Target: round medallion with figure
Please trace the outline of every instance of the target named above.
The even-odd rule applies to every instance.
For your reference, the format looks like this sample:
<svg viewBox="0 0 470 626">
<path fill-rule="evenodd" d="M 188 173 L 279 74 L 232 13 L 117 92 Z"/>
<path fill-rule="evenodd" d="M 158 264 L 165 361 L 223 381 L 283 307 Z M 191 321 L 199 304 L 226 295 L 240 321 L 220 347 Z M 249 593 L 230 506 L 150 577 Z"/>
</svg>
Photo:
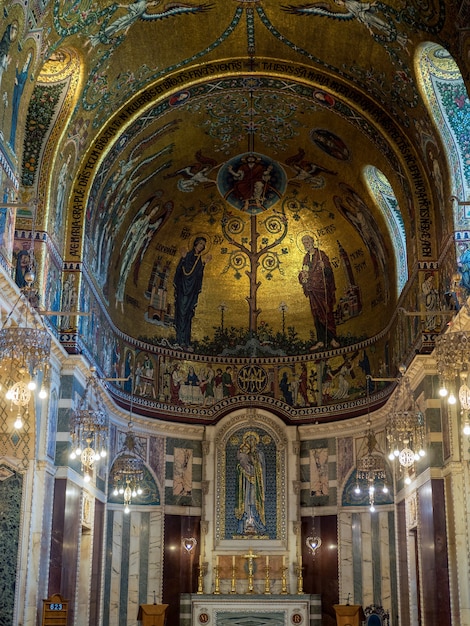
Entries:
<svg viewBox="0 0 470 626">
<path fill-rule="evenodd" d="M 284 195 L 288 178 L 279 163 L 263 155 L 253 152 L 249 152 L 235 157 L 226 162 L 220 169 L 217 179 L 218 190 L 225 200 L 234 207 L 244 212 L 254 215 L 262 212 L 274 205 Z"/>
</svg>

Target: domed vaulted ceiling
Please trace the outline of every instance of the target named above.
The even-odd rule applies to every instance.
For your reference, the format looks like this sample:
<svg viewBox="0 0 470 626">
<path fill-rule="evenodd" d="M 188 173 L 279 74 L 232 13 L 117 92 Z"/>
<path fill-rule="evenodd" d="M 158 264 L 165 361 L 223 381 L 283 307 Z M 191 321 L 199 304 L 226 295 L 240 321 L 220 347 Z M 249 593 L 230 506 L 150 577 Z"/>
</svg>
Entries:
<svg viewBox="0 0 470 626">
<path fill-rule="evenodd" d="M 24 91 L 31 99 L 10 149 L 21 159 L 22 197 L 37 198 L 36 228 L 48 233 L 48 247 L 37 254 L 43 266 L 42 298 L 48 307 L 92 312 L 91 317 L 50 317 L 70 351 L 85 351 L 107 377 L 128 378 L 110 386 L 119 402 L 126 403 L 133 392 L 136 410 L 151 415 L 212 421 L 236 404 L 263 402 L 288 420 L 328 419 L 360 412 L 366 393 L 367 374 L 392 373 L 421 339 L 421 321 L 401 319 L 398 306 L 420 309 L 423 281 L 430 276 L 441 292 L 452 273 L 452 264 L 438 263 L 452 229 L 452 210 L 445 155 L 420 89 L 419 54 L 425 42 L 438 42 L 458 58 L 456 20 L 448 2 L 364 3 L 352 0 L 310 3 L 259 0 L 170 3 L 140 0 L 124 5 L 78 1 L 45 3 L 42 10 L 11 1 L 4 6 L 5 25 L 17 24 L 22 44 L 9 43 L 19 59 L 16 69 L 10 63 L 3 80 L 29 60 L 38 70 Z"/>
</svg>

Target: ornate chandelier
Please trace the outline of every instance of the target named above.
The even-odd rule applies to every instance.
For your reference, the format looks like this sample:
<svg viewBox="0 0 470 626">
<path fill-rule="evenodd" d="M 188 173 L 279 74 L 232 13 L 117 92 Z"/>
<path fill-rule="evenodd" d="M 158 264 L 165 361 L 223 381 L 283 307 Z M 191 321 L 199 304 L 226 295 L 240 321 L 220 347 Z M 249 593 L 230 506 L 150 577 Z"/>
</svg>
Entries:
<svg viewBox="0 0 470 626">
<path fill-rule="evenodd" d="M 383 493 L 388 493 L 388 487 L 386 483 L 386 472 L 385 461 L 383 453 L 379 450 L 375 433 L 372 431 L 370 417 L 367 421 L 367 430 L 364 438 L 358 451 L 356 463 L 356 480 L 355 493 L 358 494 L 362 493 L 361 484 L 366 486 L 368 494 L 370 511 L 375 512 L 375 495 L 377 483 L 383 482 L 382 489 Z"/>
<path fill-rule="evenodd" d="M 411 483 L 410 472 L 416 462 L 425 456 L 425 428 L 424 417 L 415 400 L 407 377 L 403 376 L 399 381 L 392 410 L 387 419 L 386 432 L 389 456 L 390 461 L 398 460 L 400 472 L 404 475 L 406 484 Z"/>
<path fill-rule="evenodd" d="M 107 415 L 103 407 L 97 380 L 91 375 L 87 383 L 84 394 L 75 410 L 71 410 L 70 421 L 70 434 L 72 445 L 71 459 L 80 459 L 85 482 L 90 482 L 95 462 L 107 456 L 108 424 Z M 92 406 L 91 395 L 93 394 L 95 406 Z"/>
<path fill-rule="evenodd" d="M 115 459 L 111 471 L 111 475 L 114 485 L 113 496 L 123 495 L 124 509 L 125 513 L 129 513 L 132 499 L 142 494 L 141 483 L 144 477 L 144 462 L 137 450 L 136 438 L 132 428 L 132 422 L 129 422 L 128 428 L 122 448 Z"/>
<path fill-rule="evenodd" d="M 443 398 L 447 398 L 447 402 L 452 405 L 456 404 L 458 396 L 460 403 L 463 421 L 463 431 L 464 435 L 470 435 L 470 389 L 468 385 L 468 351 L 470 347 L 470 336 L 465 330 L 448 331 L 435 339 L 435 353 L 440 383 L 439 395 Z"/>
<path fill-rule="evenodd" d="M 51 336 L 36 313 L 30 311 L 35 301 L 36 293 L 32 288 L 35 276 L 30 259 L 30 265 L 24 276 L 26 284 L 11 311 L 5 320 L 0 331 L 0 360 L 9 380 L 5 398 L 11 402 L 11 410 L 15 405 L 18 410 L 14 425 L 16 429 L 21 429 L 23 424 L 32 393 L 37 387 L 39 376 L 42 371 L 42 379 L 39 397 L 43 398 L 47 397 L 46 387 L 48 376 L 51 347 Z M 19 310 L 20 322 L 18 326 L 11 326 L 11 319 L 15 310 Z"/>
</svg>

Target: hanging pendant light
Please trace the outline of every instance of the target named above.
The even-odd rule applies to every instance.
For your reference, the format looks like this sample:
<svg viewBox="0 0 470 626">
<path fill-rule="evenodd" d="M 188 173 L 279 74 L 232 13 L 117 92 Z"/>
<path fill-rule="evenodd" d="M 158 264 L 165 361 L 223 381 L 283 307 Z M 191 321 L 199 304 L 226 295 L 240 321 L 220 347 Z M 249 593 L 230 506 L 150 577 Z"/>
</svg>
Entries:
<svg viewBox="0 0 470 626">
<path fill-rule="evenodd" d="M 320 537 L 316 532 L 315 527 L 315 516 L 314 509 L 312 509 L 311 534 L 307 537 L 305 542 L 312 555 L 312 558 L 314 558 L 318 550 L 322 546 L 322 541 Z"/>
<path fill-rule="evenodd" d="M 80 459 L 85 482 L 90 482 L 94 466 L 100 459 L 104 459 L 107 455 L 108 431 L 108 418 L 103 406 L 97 380 L 92 374 L 88 380 L 84 393 L 76 409 L 71 411 L 70 420 L 70 434 L 72 446 L 71 459 Z"/>
<path fill-rule="evenodd" d="M 114 485 L 113 496 L 123 495 L 124 511 L 129 514 L 132 500 L 143 494 L 142 483 L 144 476 L 144 461 L 138 453 L 135 435 L 132 428 L 132 423 L 129 422 L 128 428 L 122 448 L 115 459 L 111 471 L 111 478 Z"/>
<path fill-rule="evenodd" d="M 0 330 L 0 358 L 1 366 L 6 372 L 7 377 L 10 381 L 5 396 L 10 403 L 11 410 L 17 406 L 17 414 L 14 426 L 16 430 L 22 428 L 32 394 L 37 389 L 38 379 L 43 377 L 39 394 L 40 399 L 47 397 L 46 384 L 47 386 L 51 348 L 51 337 L 38 315 L 32 308 L 37 299 L 37 295 L 32 286 L 36 277 L 33 269 L 32 252 L 29 256 L 29 265 L 24 277 L 26 283 L 12 309 L 6 318 Z M 18 325 L 11 325 L 13 317 L 18 317 Z"/>
</svg>

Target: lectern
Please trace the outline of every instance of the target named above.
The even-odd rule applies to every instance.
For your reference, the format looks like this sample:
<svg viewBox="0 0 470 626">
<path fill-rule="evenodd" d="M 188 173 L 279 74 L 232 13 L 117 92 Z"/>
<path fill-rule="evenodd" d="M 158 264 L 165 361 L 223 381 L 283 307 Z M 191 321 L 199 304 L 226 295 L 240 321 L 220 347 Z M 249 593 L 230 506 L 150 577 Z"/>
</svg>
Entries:
<svg viewBox="0 0 470 626">
<path fill-rule="evenodd" d="M 142 622 L 142 626 L 164 626 L 165 620 L 165 615 L 168 605 L 169 604 L 163 604 L 159 605 L 155 604 L 143 604 L 139 606 L 137 619 Z"/>
<path fill-rule="evenodd" d="M 361 626 L 361 622 L 365 619 L 365 616 L 361 605 L 333 605 L 336 613 L 337 626 Z"/>
</svg>

